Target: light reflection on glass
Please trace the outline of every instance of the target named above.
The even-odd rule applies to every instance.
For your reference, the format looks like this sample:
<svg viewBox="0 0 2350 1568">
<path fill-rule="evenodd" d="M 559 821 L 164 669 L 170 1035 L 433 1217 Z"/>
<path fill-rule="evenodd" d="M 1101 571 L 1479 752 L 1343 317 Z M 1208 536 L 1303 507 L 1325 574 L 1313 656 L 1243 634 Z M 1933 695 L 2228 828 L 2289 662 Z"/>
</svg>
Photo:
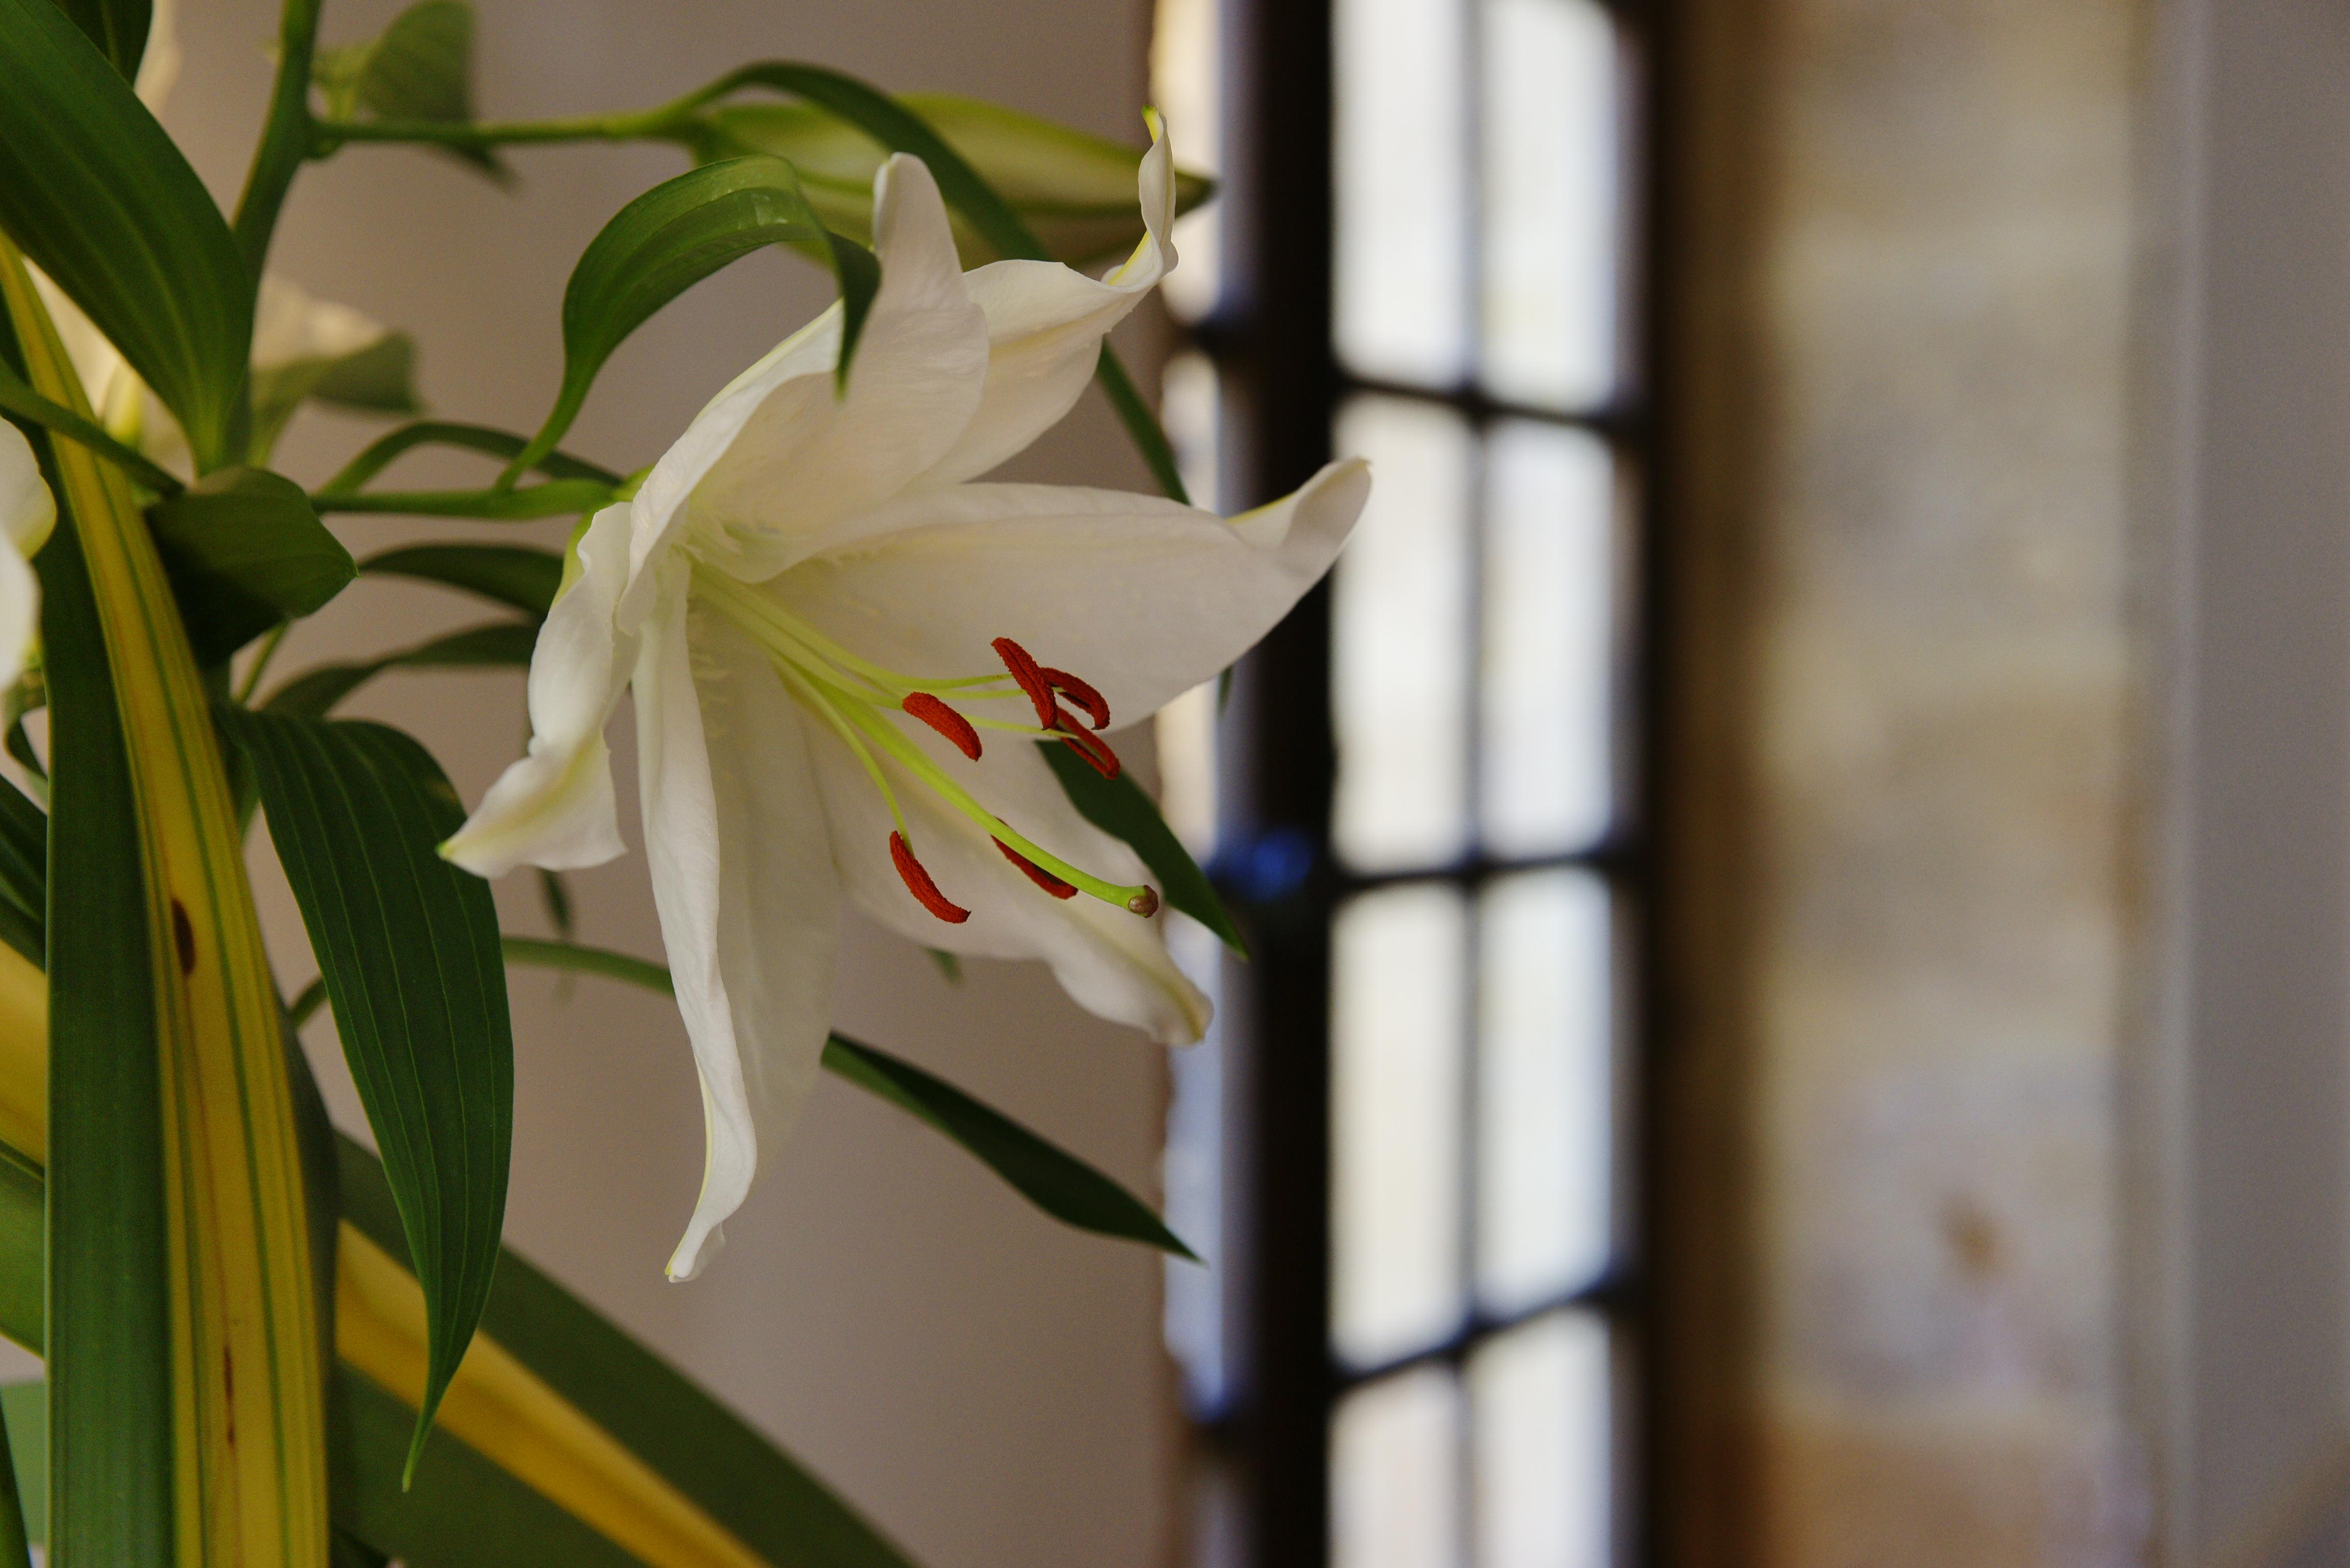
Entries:
<svg viewBox="0 0 2350 1568">
<path fill-rule="evenodd" d="M 1463 899 L 1448 887 L 1408 886 L 1363 895 L 1339 911 L 1333 932 L 1333 1338 L 1340 1355 L 1357 1366 L 1376 1365 L 1444 1338 L 1462 1317 L 1461 1210 L 1466 921 Z"/>
<path fill-rule="evenodd" d="M 1161 1170 L 1166 1223 L 1204 1262 L 1170 1257 L 1164 1262 L 1163 1334 L 1180 1370 L 1187 1404 L 1198 1415 L 1211 1416 L 1224 1408 L 1229 1390 L 1224 1241 L 1227 1091 L 1222 974 L 1224 947 L 1213 934 L 1187 918 L 1170 917 L 1166 930 L 1169 950 L 1178 967 L 1207 993 L 1217 1013 L 1201 1041 L 1170 1054 L 1171 1085 Z"/>
<path fill-rule="evenodd" d="M 1606 1329 L 1589 1314 L 1559 1314 L 1490 1339 L 1470 1359 L 1468 1376 L 1471 1409 L 1476 1568 L 1606 1568 L 1611 1553 L 1609 1357 Z"/>
<path fill-rule="evenodd" d="M 1218 0 L 1157 0 L 1151 53 L 1151 99 L 1165 116 L 1173 152 L 1180 167 L 1213 176 L 1222 169 L 1222 6 Z M 1170 236 L 1180 262 L 1159 290 L 1178 317 L 1195 320 L 1211 311 L 1220 295 L 1222 274 L 1219 204 L 1211 200 L 1179 219 Z"/>
<path fill-rule="evenodd" d="M 1487 847 L 1504 857 L 1559 852 L 1586 845 L 1607 830 L 1612 808 L 1617 578 L 1617 508 L 1612 462 L 1603 442 L 1585 431 L 1513 421 L 1496 429 L 1488 446 L 1481 709 L 1482 721 L 1482 829 Z"/>
<path fill-rule="evenodd" d="M 1590 0 L 1485 0 L 1483 14 L 1483 271 L 1481 378 L 1494 395 L 1543 406 L 1575 408 L 1596 404 L 1613 391 L 1617 364 L 1619 65 L 1613 26 L 1603 7 Z"/>
<path fill-rule="evenodd" d="M 1486 1313 L 1504 1317 L 1588 1282 L 1607 1265 L 1610 1241 L 1614 1066 L 1610 1024 L 1611 955 L 1607 896 L 1604 884 L 1587 873 L 1563 870 L 1531 873 L 1498 880 L 1484 891 L 1480 914 L 1477 1290 Z"/>
<path fill-rule="evenodd" d="M 1369 1385 L 1348 1397 L 1339 1407 L 1332 1433 L 1332 1559 L 1335 1568 L 1458 1568 L 1464 1512 L 1460 1493 L 1461 1397 L 1457 1382 L 1445 1368 L 1424 1367 Z"/>
<path fill-rule="evenodd" d="M 1350 402 L 1340 419 L 1336 440 L 1342 451 L 1371 459 L 1374 479 L 1370 501 L 1335 571 L 1333 715 L 1340 755 L 1332 833 L 1342 857 L 1359 868 L 1394 868 L 1448 861 L 1467 845 L 1471 570 L 1469 499 L 1474 481 L 1475 444 L 1465 421 L 1443 408 L 1367 397 Z"/>
<path fill-rule="evenodd" d="M 1354 369 L 1368 376 L 1428 385 L 1448 385 L 1466 374 L 1470 332 L 1466 131 L 1465 21 L 1459 0 L 1336 0 L 1335 41 L 1336 53 L 1336 319 L 1338 351 Z"/>
</svg>

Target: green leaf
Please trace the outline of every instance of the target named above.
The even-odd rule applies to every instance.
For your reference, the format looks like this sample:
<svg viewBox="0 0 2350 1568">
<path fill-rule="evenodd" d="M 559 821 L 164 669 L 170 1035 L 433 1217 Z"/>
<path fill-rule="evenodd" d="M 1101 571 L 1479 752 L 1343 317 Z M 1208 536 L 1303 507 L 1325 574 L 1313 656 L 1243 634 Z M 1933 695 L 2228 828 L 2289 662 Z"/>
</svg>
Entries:
<svg viewBox="0 0 2350 1568">
<path fill-rule="evenodd" d="M 775 244 L 813 246 L 836 275 L 845 318 L 836 378 L 845 387 L 858 335 L 879 284 L 879 269 L 869 251 L 828 231 L 808 202 L 790 165 L 774 157 L 744 157 L 706 165 L 655 186 L 626 205 L 587 246 L 567 286 L 562 315 L 566 363 L 559 397 L 545 425 L 508 472 L 517 473 L 552 448 L 573 421 L 607 358 L 640 325 L 687 288 L 739 258 Z"/>
<path fill-rule="evenodd" d="M 57 0 L 59 5 L 114 67 L 125 81 L 135 82 L 151 27 L 152 0 Z"/>
<path fill-rule="evenodd" d="M 112 65 L 51 0 L 0 1 L 0 225 L 88 317 L 181 421 L 201 470 L 209 471 L 225 461 L 244 380 L 253 322 L 252 286 L 234 239 L 196 174 Z"/>
<path fill-rule="evenodd" d="M 465 590 L 538 618 L 544 617 L 552 604 L 565 570 L 561 554 L 534 546 L 501 545 L 441 544 L 408 547 L 381 553 L 359 563 L 362 574 L 411 577 Z"/>
<path fill-rule="evenodd" d="M 529 445 L 525 438 L 489 427 L 452 421 L 420 421 L 395 429 L 369 444 L 319 491 L 322 497 L 353 493 L 407 452 L 424 445 L 445 445 L 513 460 Z M 531 466 L 552 478 L 591 481 L 611 488 L 622 483 L 619 475 L 573 456 L 551 451 L 538 457 Z"/>
<path fill-rule="evenodd" d="M 330 490 L 316 493 L 310 499 L 320 512 L 473 518 L 486 521 L 528 521 L 564 515 L 578 516 L 600 509 L 613 501 L 611 489 L 599 482 L 565 478 L 519 489 L 421 492 L 379 492 L 361 493 Z"/>
<path fill-rule="evenodd" d="M 1137 185 L 1141 152 L 1131 147 L 984 101 L 941 94 L 904 94 L 896 100 L 928 124 L 1001 196 L 1054 256 L 1076 265 L 1129 250 L 1143 235 Z M 833 112 L 812 103 L 738 103 L 721 106 L 703 117 L 711 136 L 696 150 L 708 158 L 762 152 L 785 158 L 799 171 L 807 195 L 835 231 L 869 244 L 872 179 L 891 149 Z M 966 218 L 957 219 L 957 239 L 967 266 L 976 266 L 998 255 Z M 1178 212 L 1187 212 L 1212 194 L 1212 182 L 1195 173 L 1177 171 Z"/>
<path fill-rule="evenodd" d="M 440 1398 L 478 1323 L 498 1251 L 511 1146 L 513 1080 L 511 1030 L 489 884 L 443 861 L 435 851 L 463 818 L 452 789 L 427 753 L 411 738 L 380 725 L 306 720 L 224 708 L 222 721 L 253 761 L 274 843 L 300 907 L 359 1094 L 379 1144 L 425 1300 L 430 1328 L 426 1392 L 407 1463 L 412 1471 Z"/>
<path fill-rule="evenodd" d="M 755 1553 L 775 1564 L 826 1568 L 906 1568 L 907 1559 L 812 1476 L 715 1400 L 525 1261 L 508 1251 L 502 1255 L 482 1329 Z M 347 1220 L 397 1259 L 406 1259 L 376 1161 L 346 1138 L 341 1143 L 341 1186 Z M 416 1563 L 633 1563 L 627 1557 L 571 1554 L 567 1535 L 497 1556 L 451 1540 L 452 1556 L 362 1531 L 372 1542 Z M 473 1528 L 475 1517 L 450 1497 L 440 1511 L 450 1516 L 429 1526 L 444 1538 Z M 428 1497 L 433 1459 L 463 1446 L 444 1441 L 428 1458 L 414 1495 Z"/>
<path fill-rule="evenodd" d="M 174 1537 L 172 1332 L 162 1144 L 161 1069 L 137 816 L 125 739 L 88 575 L 75 528 L 62 524 L 38 556 L 50 697 L 50 754 L 57 788 L 52 822 L 48 960 L 50 1018 L 47 1307 L 45 1330 L 31 1333 L 57 1371 L 47 1386 L 52 1448 L 51 1549 L 55 1560 L 153 1565 L 172 1562 Z M 14 1179 L 0 1179 L 0 1220 L 23 1218 Z M 8 1330 L 21 1340 L 29 1327 L 19 1305 Z"/>
<path fill-rule="evenodd" d="M 1144 1243 L 1181 1257 L 1196 1258 L 1148 1206 L 1101 1172 L 935 1075 L 894 1056 L 835 1033 L 825 1045 L 822 1060 L 825 1068 L 917 1116 L 965 1148 L 1043 1211 L 1078 1229 Z M 671 974 L 661 964 L 583 945 L 510 936 L 502 939 L 506 961 L 596 973 L 673 995 Z"/>
<path fill-rule="evenodd" d="M 324 665 L 303 673 L 276 689 L 261 706 L 266 711 L 286 717 L 322 718 L 358 687 L 387 669 L 527 667 L 536 640 L 536 625 L 518 621 L 489 623 L 456 632 L 370 660 Z"/>
<path fill-rule="evenodd" d="M 385 119 L 461 123 L 473 119 L 472 53 L 474 21 L 472 7 L 463 0 L 422 0 L 400 13 L 358 60 L 350 92 L 357 104 Z M 489 149 L 452 147 L 442 149 L 503 182 L 511 179 L 511 173 Z"/>
<path fill-rule="evenodd" d="M 287 422 L 304 401 L 312 400 L 368 412 L 412 415 L 421 409 L 413 387 L 414 341 L 405 332 L 389 332 L 367 346 L 340 356 L 307 358 L 253 370 L 253 453 L 258 458 L 270 452 Z"/>
<path fill-rule="evenodd" d="M 215 662 L 281 620 L 316 612 L 357 576 L 349 551 L 324 526 L 300 486 L 270 471 L 240 467 L 221 470 L 150 508 L 149 516 L 200 663 Z"/>
<path fill-rule="evenodd" d="M 0 938 L 36 965 L 45 965 L 48 824 L 46 814 L 11 784 L 0 779 Z"/>
<path fill-rule="evenodd" d="M 1060 742 L 1038 742 L 1067 796 L 1090 824 L 1130 845 L 1157 878 L 1166 903 L 1203 924 L 1237 954 L 1247 956 L 1244 941 L 1211 882 L 1166 823 L 1157 805 L 1129 774 L 1122 772 L 1116 780 L 1105 779 Z"/>
<path fill-rule="evenodd" d="M 0 411 L 68 438 L 117 464 L 145 487 L 161 494 L 172 494 L 182 488 L 179 479 L 135 450 L 123 444 L 93 421 L 36 392 L 13 369 L 0 362 Z"/>
</svg>

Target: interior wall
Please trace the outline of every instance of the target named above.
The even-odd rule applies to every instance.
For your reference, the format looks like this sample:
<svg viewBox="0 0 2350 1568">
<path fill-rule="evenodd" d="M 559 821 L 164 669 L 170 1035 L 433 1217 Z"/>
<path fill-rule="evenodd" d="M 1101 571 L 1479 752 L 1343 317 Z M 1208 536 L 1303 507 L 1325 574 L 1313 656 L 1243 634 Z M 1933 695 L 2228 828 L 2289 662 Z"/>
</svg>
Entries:
<svg viewBox="0 0 2350 1568">
<path fill-rule="evenodd" d="M 1158 1337 L 1158 1261 L 1141 1250 L 1078 1236 L 1037 1215 L 939 1137 L 855 1090 L 827 1081 L 701 1281 L 671 1286 L 660 1273 L 700 1182 L 702 1127 L 693 1075 L 673 1009 L 608 982 L 515 974 L 518 1086 L 509 1240 L 787 1445 L 928 1564 L 1143 1564 L 1160 1561 L 1170 1516 L 1170 1391 Z M 568 266 L 600 223 L 635 193 L 683 166 L 672 149 L 588 147 L 518 151 L 511 192 L 421 150 L 355 148 L 301 176 L 272 264 L 307 288 L 417 334 L 424 395 L 435 413 L 527 431 L 542 417 L 560 369 L 557 307 Z M 785 5 L 754 0 L 479 0 L 477 99 L 486 116 L 517 118 L 647 106 L 751 58 L 786 56 L 836 64 L 890 88 L 967 92 L 1139 141 L 1147 7 L 1011 0 L 983 7 L 931 0 Z M 1147 1193 L 1154 1191 L 1164 1065 L 1153 1046 L 1078 1012 L 1037 967 L 974 963 L 951 986 L 913 947 L 853 922 L 835 1007 L 840 1027 L 945 1074 Z M 715 389 L 824 304 L 828 290 L 815 269 L 774 253 L 741 264 L 674 305 L 613 358 L 567 444 L 625 472 L 652 461 Z M 262 0 L 182 0 L 187 67 L 165 119 L 217 192 L 234 193 L 267 79 L 275 7 Z M 470 801 L 520 748 L 519 680 L 509 674 L 388 677 L 351 706 L 424 736 Z M 278 669 L 398 646 L 480 618 L 452 596 L 364 582 L 290 639 Z M 1110 416 L 1095 398 L 1015 469 L 1017 476 L 1149 488 Z M 639 855 L 574 878 L 582 940 L 649 955 L 661 951 Z M 317 482 L 373 427 L 306 413 L 280 452 L 288 472 Z M 265 921 L 289 984 L 313 972 L 297 918 L 273 871 L 264 871 Z M 343 1127 L 364 1126 L 324 1019 L 307 1039 Z M 397 8 L 390 0 L 351 0 L 327 7 L 329 43 L 370 36 Z M 356 549 L 464 531 L 351 518 L 338 526 Z M 499 888 L 508 929 L 545 929 L 526 876 Z M 632 846 L 634 773 L 624 715 L 614 734 Z M 477 469 L 415 460 L 416 483 L 466 483 Z M 559 545 L 560 523 L 525 532 Z"/>
<path fill-rule="evenodd" d="M 1691 1564 L 2104 1564 L 2135 1561 L 2146 1546 L 2145 1467 L 2126 1415 L 2119 1325 L 2118 1092 L 2130 1014 L 2136 789 L 2129 764 L 2135 667 L 2127 586 L 2130 322 L 2140 8 L 2133 0 L 1693 0 L 1677 6 L 1667 65 L 1661 580 L 1665 600 L 1657 1153 L 1662 1330 L 1657 1519 L 1670 1561 Z"/>
</svg>

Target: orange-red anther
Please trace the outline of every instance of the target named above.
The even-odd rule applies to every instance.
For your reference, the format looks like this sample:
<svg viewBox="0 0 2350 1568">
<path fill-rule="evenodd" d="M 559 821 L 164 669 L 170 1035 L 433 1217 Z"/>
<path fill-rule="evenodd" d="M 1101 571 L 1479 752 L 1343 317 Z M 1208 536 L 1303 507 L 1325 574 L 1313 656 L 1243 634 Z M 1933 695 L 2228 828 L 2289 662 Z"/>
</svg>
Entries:
<svg viewBox="0 0 2350 1568">
<path fill-rule="evenodd" d="M 1076 676 L 1055 668 L 1040 667 L 1039 672 L 1049 685 L 1068 696 L 1085 711 L 1095 731 L 1106 729 L 1110 718 L 1110 711 L 1106 701 L 1095 687 Z"/>
<path fill-rule="evenodd" d="M 1119 760 L 1105 741 L 1068 722 L 1056 726 L 1061 740 L 1088 763 L 1105 779 L 1117 779 L 1122 768 Z M 1063 713 L 1057 716 L 1066 721 L 1069 717 Z"/>
<path fill-rule="evenodd" d="M 954 744 L 968 759 L 978 760 L 982 754 L 981 741 L 975 730 L 961 713 L 934 695 L 919 691 L 909 694 L 901 701 L 901 710 L 923 722 Z"/>
<path fill-rule="evenodd" d="M 1065 900 L 1074 897 L 1077 890 L 1074 886 L 1046 872 L 998 839 L 992 841 L 1004 857 L 1022 870 L 1032 882 L 1055 898 Z"/>
<path fill-rule="evenodd" d="M 949 924 L 962 924 L 970 918 L 971 911 L 954 904 L 944 897 L 908 845 L 902 834 L 893 831 L 889 837 L 890 853 L 895 867 L 910 893 L 936 918 Z"/>
<path fill-rule="evenodd" d="M 1050 683 L 1036 662 L 1017 642 L 1007 637 L 999 637 L 993 640 L 992 646 L 1013 677 L 1034 704 L 1039 725 L 1048 729 L 1055 727 L 1057 706 Z"/>
</svg>

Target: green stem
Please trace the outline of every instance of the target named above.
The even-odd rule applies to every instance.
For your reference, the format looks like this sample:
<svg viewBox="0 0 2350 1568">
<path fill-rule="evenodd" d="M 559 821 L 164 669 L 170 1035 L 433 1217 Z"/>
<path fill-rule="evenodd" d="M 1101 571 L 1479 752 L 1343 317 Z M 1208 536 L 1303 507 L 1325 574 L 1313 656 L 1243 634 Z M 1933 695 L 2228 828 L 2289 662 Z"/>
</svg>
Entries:
<svg viewBox="0 0 2350 1568">
<path fill-rule="evenodd" d="M 0 1568 L 31 1568 L 31 1554 L 23 1504 L 5 1423 L 0 1420 Z"/>
<path fill-rule="evenodd" d="M 354 493 L 403 454 L 421 445 L 445 445 L 510 460 L 527 446 L 527 439 L 495 428 L 453 421 L 419 421 L 400 427 L 375 440 L 321 488 L 320 497 Z M 546 454 L 535 466 L 550 478 L 595 481 L 617 489 L 623 477 L 586 461 L 558 452 Z"/>
<path fill-rule="evenodd" d="M 283 642 L 291 627 L 291 621 L 281 621 L 264 639 L 245 676 L 234 695 L 234 701 L 240 706 L 248 706 L 264 673 Z"/>
<path fill-rule="evenodd" d="M 267 115 L 234 220 L 234 233 L 251 277 L 258 285 L 276 225 L 289 187 L 309 149 L 312 125 L 308 99 L 322 0 L 284 0 L 278 45 L 278 67 Z"/>
<path fill-rule="evenodd" d="M 1096 375 L 1130 437 L 1166 496 L 1180 504 L 1191 503 L 1170 444 L 1156 415 L 1147 404 L 1109 342 L 1104 341 Z"/>
<path fill-rule="evenodd" d="M 526 521 L 562 515 L 577 515 L 600 509 L 614 499 L 611 487 L 589 480 L 556 480 L 518 490 L 348 493 L 322 492 L 312 494 L 312 504 L 321 513 L 447 516 L 488 521 Z"/>
</svg>

